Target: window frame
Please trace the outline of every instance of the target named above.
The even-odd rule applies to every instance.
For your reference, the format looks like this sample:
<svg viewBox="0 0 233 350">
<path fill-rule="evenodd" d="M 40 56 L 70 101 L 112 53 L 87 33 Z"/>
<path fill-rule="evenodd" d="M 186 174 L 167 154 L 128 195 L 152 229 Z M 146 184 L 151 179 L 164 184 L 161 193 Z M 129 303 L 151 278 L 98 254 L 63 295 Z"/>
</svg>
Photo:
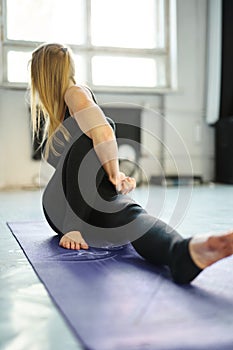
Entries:
<svg viewBox="0 0 233 350">
<path fill-rule="evenodd" d="M 84 24 L 86 28 L 85 43 L 84 45 L 69 45 L 74 54 L 85 54 L 87 78 L 88 86 L 96 92 L 111 93 L 152 93 L 163 94 L 177 89 L 177 69 L 176 65 L 177 61 L 176 48 L 176 32 L 177 28 L 176 23 L 176 0 L 165 0 L 165 48 L 160 48 L 146 49 L 97 46 L 91 45 L 91 19 L 89 14 L 91 13 L 91 0 L 85 0 L 85 17 Z M 131 57 L 154 58 L 159 56 L 163 56 L 165 61 L 165 72 L 167 85 L 164 87 L 146 87 L 114 86 L 94 85 L 92 82 L 92 71 L 91 60 L 94 55 L 115 55 Z M 28 87 L 28 83 L 7 82 L 7 53 L 11 50 L 25 52 L 34 50 L 42 42 L 33 41 L 13 40 L 7 38 L 7 25 L 6 21 L 7 17 L 7 0 L 0 0 L 0 65 L 0 87 L 17 88 L 22 88 L 24 89 Z"/>
</svg>

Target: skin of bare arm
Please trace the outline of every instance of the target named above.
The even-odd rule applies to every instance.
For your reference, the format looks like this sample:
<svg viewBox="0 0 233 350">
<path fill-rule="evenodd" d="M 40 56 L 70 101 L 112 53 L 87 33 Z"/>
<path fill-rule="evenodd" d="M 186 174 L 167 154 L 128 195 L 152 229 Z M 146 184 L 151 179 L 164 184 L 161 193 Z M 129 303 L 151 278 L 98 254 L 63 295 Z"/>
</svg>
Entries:
<svg viewBox="0 0 233 350">
<path fill-rule="evenodd" d="M 114 131 L 107 121 L 102 111 L 99 106 L 95 104 L 89 91 L 83 87 L 73 86 L 66 91 L 65 100 L 71 114 L 77 122 L 80 128 L 88 137 L 92 139 L 94 149 L 98 157 L 110 180 L 114 185 L 119 193 L 126 194 L 131 191 L 136 187 L 136 183 L 135 179 L 125 176 L 125 174 L 119 171 L 118 153 L 118 149 Z"/>
</svg>

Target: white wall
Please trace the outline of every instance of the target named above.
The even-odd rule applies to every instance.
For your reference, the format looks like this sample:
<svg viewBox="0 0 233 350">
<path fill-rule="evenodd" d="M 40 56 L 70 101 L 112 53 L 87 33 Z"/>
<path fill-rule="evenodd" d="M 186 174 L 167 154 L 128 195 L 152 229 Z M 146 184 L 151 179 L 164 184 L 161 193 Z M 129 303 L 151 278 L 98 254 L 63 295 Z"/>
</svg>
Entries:
<svg viewBox="0 0 233 350">
<path fill-rule="evenodd" d="M 205 108 L 206 104 L 206 38 L 207 12 L 207 1 L 203 0 L 178 0 L 177 6 L 178 44 L 178 92 L 167 96 L 165 100 L 166 117 L 176 128 L 181 135 L 188 148 L 192 161 L 194 173 L 202 175 L 204 180 L 209 180 L 213 179 L 214 173 L 214 129 L 206 125 L 206 112 Z M 172 149 L 177 161 L 182 163 L 184 152 L 173 143 L 173 139 L 168 133 L 166 136 L 166 144 Z M 168 156 L 166 158 L 166 168 L 168 174 L 174 172 L 174 166 Z M 183 173 L 186 173 L 184 168 Z"/>
<path fill-rule="evenodd" d="M 178 91 L 165 96 L 165 109 L 166 119 L 173 124 L 181 135 L 190 152 L 195 175 L 202 175 L 205 180 L 212 179 L 213 175 L 214 129 L 205 125 L 205 77 L 206 17 L 207 13 L 206 0 L 177 0 L 178 30 Z M 33 186 L 38 181 L 40 166 L 40 162 L 31 160 L 31 144 L 29 126 L 29 118 L 25 101 L 25 91 L 0 89 L 0 187 Z M 119 95 L 104 94 L 97 96 L 100 103 L 117 102 L 126 102 L 149 106 L 153 109 L 159 109 L 161 102 L 159 96 Z M 184 149 L 176 145 L 170 131 L 165 129 L 165 143 L 172 151 L 178 163 L 182 164 L 184 156 Z M 160 128 L 159 120 L 153 117 L 153 113 L 147 111 L 142 121 L 142 127 L 156 134 Z M 146 167 L 148 176 L 158 174 L 160 168 L 155 165 L 153 157 L 145 154 L 141 163 Z M 151 150 L 153 155 L 159 156 L 159 144 L 145 133 L 142 138 L 144 144 Z M 175 169 L 167 153 L 165 159 L 166 174 L 173 174 Z M 186 174 L 186 169 L 182 169 L 182 173 Z"/>
<path fill-rule="evenodd" d="M 29 116 L 25 101 L 25 91 L 10 90 L 0 89 L 0 147 L 1 151 L 0 166 L 0 187 L 7 187 L 30 186 L 34 185 L 38 175 L 39 163 L 31 160 L 31 137 L 29 129 Z"/>
</svg>

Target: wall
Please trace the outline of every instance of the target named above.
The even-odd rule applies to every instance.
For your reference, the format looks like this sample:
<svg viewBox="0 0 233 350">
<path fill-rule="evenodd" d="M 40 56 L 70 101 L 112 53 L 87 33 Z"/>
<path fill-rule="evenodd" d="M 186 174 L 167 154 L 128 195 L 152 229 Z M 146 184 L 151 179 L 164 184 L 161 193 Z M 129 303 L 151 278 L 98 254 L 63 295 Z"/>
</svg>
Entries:
<svg viewBox="0 0 233 350">
<path fill-rule="evenodd" d="M 202 175 L 205 181 L 213 179 L 214 167 L 214 128 L 207 126 L 206 121 L 206 58 L 206 36 L 207 14 L 207 1 L 203 0 L 178 0 L 177 4 L 178 46 L 178 92 L 165 97 L 165 102 L 166 116 L 167 120 L 173 124 L 182 137 L 189 151 L 192 161 L 194 173 Z M 178 163 L 182 163 L 185 156 L 183 150 L 177 146 L 169 132 L 166 135 L 166 143 L 172 150 Z M 166 169 L 169 174 L 174 173 L 174 165 L 166 152 Z M 185 168 L 181 171 L 185 174 Z"/>
<path fill-rule="evenodd" d="M 10 90 L 0 89 L 0 147 L 2 154 L 0 160 L 0 187 L 5 187 L 32 186 L 37 182 L 36 178 L 38 177 L 39 163 L 31 161 L 31 137 L 29 129 L 29 116 L 25 100 L 25 91 Z"/>
<path fill-rule="evenodd" d="M 207 0 L 177 0 L 178 42 L 178 90 L 164 97 L 164 103 L 166 120 L 174 125 L 186 144 L 190 153 L 195 174 L 203 176 L 204 180 L 209 180 L 213 178 L 214 148 L 213 144 L 214 136 L 214 130 L 205 124 L 205 86 L 206 28 Z M 7 187 L 32 186 L 38 183 L 40 167 L 40 162 L 31 160 L 31 143 L 29 127 L 29 118 L 25 100 L 25 91 L 19 90 L 9 90 L 1 88 L 0 94 L 0 188 Z M 148 107 L 142 119 L 142 126 L 145 130 L 142 136 L 142 141 L 146 148 L 143 152 L 142 164 L 147 170 L 147 176 L 159 174 L 159 165 L 155 163 L 155 157 L 159 157 L 160 147 L 154 135 L 160 136 L 161 128 L 161 120 L 149 109 L 158 110 L 161 106 L 162 102 L 159 96 L 96 94 L 100 103 L 121 102 L 134 103 Z M 179 147 L 174 142 L 173 132 L 166 127 L 165 132 L 165 144 L 172 152 L 176 160 L 181 166 L 181 173 L 185 174 L 187 169 L 182 169 L 185 154 L 183 146 Z M 167 152 L 165 152 L 165 168 L 167 174 L 173 174 L 176 169 Z"/>
</svg>

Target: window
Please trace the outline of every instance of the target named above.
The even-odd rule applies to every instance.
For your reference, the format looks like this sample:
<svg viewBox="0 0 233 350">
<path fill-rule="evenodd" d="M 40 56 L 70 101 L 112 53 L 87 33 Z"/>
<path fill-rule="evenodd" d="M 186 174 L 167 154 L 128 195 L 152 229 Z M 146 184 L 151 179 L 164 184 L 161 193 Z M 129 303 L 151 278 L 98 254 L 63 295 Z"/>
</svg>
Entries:
<svg viewBox="0 0 233 350">
<path fill-rule="evenodd" d="M 28 80 L 28 63 L 32 50 L 41 42 L 57 42 L 69 45 L 75 54 L 77 82 L 85 83 L 96 90 L 127 90 L 152 91 L 170 88 L 171 56 L 171 29 L 169 25 L 173 0 L 66 0 L 65 3 L 55 0 L 2 0 L 2 21 L 3 25 L 2 42 L 2 73 L 1 84 L 17 86 L 25 86 Z"/>
</svg>

